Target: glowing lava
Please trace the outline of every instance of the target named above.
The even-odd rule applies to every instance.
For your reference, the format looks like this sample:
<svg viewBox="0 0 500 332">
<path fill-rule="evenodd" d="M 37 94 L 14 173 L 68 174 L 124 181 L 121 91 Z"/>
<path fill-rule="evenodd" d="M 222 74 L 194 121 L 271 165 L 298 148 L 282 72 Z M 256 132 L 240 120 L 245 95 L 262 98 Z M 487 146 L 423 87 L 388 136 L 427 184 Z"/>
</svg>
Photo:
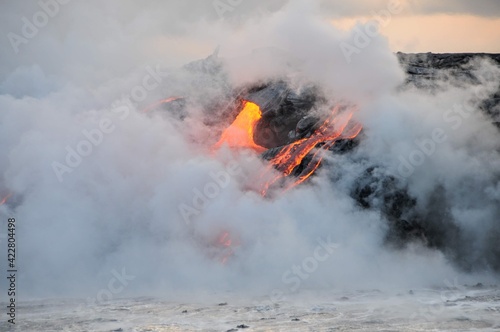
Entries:
<svg viewBox="0 0 500 332">
<path fill-rule="evenodd" d="M 331 113 L 312 134 L 308 136 L 283 147 L 269 162 L 268 166 L 264 170 L 259 181 L 262 185 L 258 189 L 263 197 L 267 196 L 268 190 L 281 179 L 287 178 L 292 180 L 286 182 L 283 190 L 286 191 L 305 181 L 313 175 L 320 165 L 326 153 L 340 140 L 352 140 L 361 132 L 362 126 L 352 119 L 355 109 L 340 106 L 336 106 Z M 223 131 L 219 140 L 212 148 L 214 150 L 226 145 L 231 148 L 237 149 L 242 148 L 251 149 L 259 153 L 265 152 L 267 149 L 255 143 L 254 138 L 255 127 L 262 117 L 262 113 L 258 105 L 248 101 L 244 101 L 240 112 L 229 127 Z M 216 250 L 216 256 L 222 264 L 226 264 L 228 260 L 234 253 L 233 247 L 240 245 L 229 232 L 223 231 L 211 244 Z M 279 184 L 284 185 L 280 180 Z"/>
<path fill-rule="evenodd" d="M 233 241 L 229 232 L 225 231 L 219 235 L 219 236 L 216 242 L 217 246 L 223 249 L 222 255 L 220 258 L 220 263 L 225 264 L 228 260 L 234 253 L 234 252 L 232 247 L 238 244 Z"/>
<path fill-rule="evenodd" d="M 146 108 L 141 111 L 144 113 L 146 113 L 150 111 L 163 104 L 169 103 L 183 98 L 181 97 L 172 97 L 164 99 L 163 99 L 156 102 L 146 107 Z"/>
<path fill-rule="evenodd" d="M 232 148 L 245 148 L 252 149 L 259 153 L 266 151 L 264 147 L 257 145 L 254 141 L 254 130 L 255 126 L 262 116 L 262 113 L 259 106 L 254 103 L 245 100 L 242 110 L 231 125 L 225 130 L 223 132 L 218 142 L 214 146 L 215 150 L 225 144 Z"/>
<path fill-rule="evenodd" d="M 269 162 L 269 166 L 260 177 L 268 179 L 262 186 L 261 195 L 266 196 L 270 187 L 279 180 L 289 176 L 301 165 L 303 166 L 301 173 L 291 181 L 285 189 L 286 191 L 307 180 L 319 167 L 326 151 L 334 145 L 339 139 L 354 139 L 363 128 L 360 124 L 352 120 L 354 110 L 336 106 L 328 117 L 311 136 L 301 139 L 286 146 L 273 158 Z M 242 109 L 234 121 L 222 134 L 219 140 L 212 148 L 217 149 L 225 144 L 232 148 L 249 148 L 261 154 L 267 149 L 256 144 L 253 137 L 256 124 L 263 117 L 259 106 L 249 101 L 245 101 Z M 304 163 L 305 157 L 311 156 L 310 161 Z M 273 170 L 279 170 L 278 174 Z"/>
<path fill-rule="evenodd" d="M 5 204 L 7 201 L 7 200 L 13 195 L 9 193 L 9 194 L 2 198 L 4 199 L 0 200 L 0 206 Z"/>
<path fill-rule="evenodd" d="M 270 167 L 265 173 L 269 173 L 272 168 L 281 171 L 264 184 L 261 194 L 265 196 L 270 186 L 280 179 L 289 176 L 297 167 L 303 163 L 305 157 L 309 155 L 319 144 L 323 143 L 323 146 L 313 153 L 311 160 L 305 167 L 297 178 L 284 189 L 287 190 L 292 188 L 308 179 L 316 170 L 320 165 L 326 151 L 330 148 L 340 139 L 353 139 L 361 132 L 362 126 L 358 123 L 351 121 L 353 114 L 352 110 L 341 113 L 339 105 L 333 109 L 331 114 L 311 136 L 297 141 L 283 148 L 274 158 L 270 160 Z"/>
</svg>

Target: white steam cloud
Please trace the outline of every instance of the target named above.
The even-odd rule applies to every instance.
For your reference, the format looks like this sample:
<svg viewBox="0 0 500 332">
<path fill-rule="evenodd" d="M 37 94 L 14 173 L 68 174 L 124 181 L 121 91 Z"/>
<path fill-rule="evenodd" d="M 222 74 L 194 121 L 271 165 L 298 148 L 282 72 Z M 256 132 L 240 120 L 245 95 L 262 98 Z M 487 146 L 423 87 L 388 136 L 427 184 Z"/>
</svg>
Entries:
<svg viewBox="0 0 500 332">
<path fill-rule="evenodd" d="M 499 77 L 500 69 L 489 63 L 475 63 L 482 84 L 473 86 L 444 80 L 437 94 L 414 89 L 397 90 L 406 78 L 386 40 L 378 35 L 348 63 L 339 45 L 355 39 L 357 31 L 341 32 L 321 17 L 316 7 L 301 0 L 285 5 L 281 2 L 254 2 L 251 9 L 236 6 L 222 21 L 210 1 L 149 1 L 144 4 L 130 1 L 73 1 L 59 7 L 59 13 L 15 54 L 7 38 L 2 38 L 0 76 L 0 193 L 14 192 L 14 198 L 0 208 L 3 223 L 8 216 L 18 219 L 19 272 L 24 296 L 66 296 L 96 294 L 107 285 L 115 270 L 133 276 L 123 292 L 168 296 L 178 290 L 242 290 L 261 294 L 277 288 L 287 293 L 305 288 L 415 287 L 441 284 L 460 275 L 464 282 L 476 275 L 460 273 L 446 253 L 416 244 L 399 250 L 384 246 L 387 223 L 378 211 L 361 209 L 349 195 L 360 171 L 360 160 L 369 160 L 397 174 L 402 158 L 408 159 L 411 152 L 420 147 L 414 141 L 432 138 L 434 129 L 441 128 L 447 136 L 406 178 L 410 193 L 419 200 L 417 208 L 426 211 L 439 190 L 442 207 L 464 234 L 461 239 L 466 260 L 479 260 L 498 237 L 500 189 L 500 143 L 498 133 L 488 118 L 478 111 L 467 113 L 467 117 L 448 112 L 457 104 L 477 110 L 480 99 L 499 88 L 489 74 Z M 269 201 L 248 188 L 265 163 L 256 156 L 248 156 L 225 150 L 212 154 L 207 143 L 218 139 L 201 118 L 203 98 L 227 100 L 229 88 L 277 78 L 284 79 L 298 89 L 311 82 L 321 87 L 333 100 L 346 100 L 359 104 L 358 118 L 365 127 L 365 138 L 354 156 L 336 158 L 311 182 Z M 232 160 L 239 166 L 229 182 L 192 217 L 192 227 L 188 227 L 178 207 L 191 202 Z M 146 115 L 140 111 L 150 101 L 173 96 L 193 96 L 194 103 L 188 103 L 188 118 L 182 122 L 174 116 Z M 40 10 L 36 2 L 2 4 L 2 31 L 21 34 L 23 14 L 27 17 Z M 225 68 L 222 77 L 199 76 L 177 67 L 210 54 L 218 45 Z M 227 265 L 219 264 L 209 241 L 228 230 L 239 241 Z M 92 151 L 69 160 L 76 165 L 56 175 L 53 162 L 68 166 L 68 150 Z M 340 181 L 332 182 L 330 167 L 345 171 Z M 126 103 L 145 91 L 144 102 Z M 301 266 L 303 277 L 294 272 L 294 266 Z M 98 143 L 84 146 L 91 136 Z M 441 218 L 431 212 L 428 220 Z M 314 255 L 319 247 L 321 260 Z"/>
</svg>

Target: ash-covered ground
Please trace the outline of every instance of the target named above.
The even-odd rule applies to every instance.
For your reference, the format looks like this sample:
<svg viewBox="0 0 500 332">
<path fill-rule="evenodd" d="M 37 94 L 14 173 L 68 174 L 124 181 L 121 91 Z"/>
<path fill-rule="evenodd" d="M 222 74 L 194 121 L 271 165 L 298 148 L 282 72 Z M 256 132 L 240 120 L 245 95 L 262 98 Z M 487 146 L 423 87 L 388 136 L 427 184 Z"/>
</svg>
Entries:
<svg viewBox="0 0 500 332">
<path fill-rule="evenodd" d="M 213 300 L 207 302 L 189 301 L 168 301 L 153 297 L 124 298 L 91 305 L 80 300 L 36 300 L 22 303 L 19 307 L 20 320 L 16 330 L 25 331 L 85 331 L 120 332 L 218 331 L 390 331 L 497 331 L 500 327 L 500 290 L 496 287 L 480 285 L 470 286 L 459 285 L 450 280 L 448 287 L 413 290 L 408 289 L 385 292 L 377 290 L 363 290 L 348 292 L 329 290 L 320 293 L 307 291 L 271 302 L 268 297 L 254 297 L 251 301 L 229 293 L 204 294 Z M 9 330 L 6 323 L 1 323 L 2 329 Z"/>
<path fill-rule="evenodd" d="M 498 329 L 498 300 L 500 219 L 499 60 L 495 54 L 395 54 L 383 34 L 372 34 L 363 47 L 353 48 L 360 40 L 359 32 L 374 27 L 363 22 L 348 30 L 334 26 L 314 1 L 293 1 L 231 20 L 220 20 L 210 2 L 151 0 L 148 5 L 131 1 L 89 1 L 59 5 L 59 15 L 25 43 L 11 45 L 9 38 L 0 39 L 0 240 L 3 247 L 10 235 L 6 233 L 8 218 L 16 218 L 16 283 L 0 277 L 2 307 L 7 308 L 7 289 L 16 286 L 16 325 L 20 331 L 80 331 L 215 330 L 353 330 L 443 330 Z M 25 2 L 4 2 L 0 23 L 4 31 L 20 32 L 21 17 L 43 9 Z M 1 330 L 16 328 L 4 319 Z M 0 260 L 2 273 L 6 272 L 7 259 Z"/>
</svg>

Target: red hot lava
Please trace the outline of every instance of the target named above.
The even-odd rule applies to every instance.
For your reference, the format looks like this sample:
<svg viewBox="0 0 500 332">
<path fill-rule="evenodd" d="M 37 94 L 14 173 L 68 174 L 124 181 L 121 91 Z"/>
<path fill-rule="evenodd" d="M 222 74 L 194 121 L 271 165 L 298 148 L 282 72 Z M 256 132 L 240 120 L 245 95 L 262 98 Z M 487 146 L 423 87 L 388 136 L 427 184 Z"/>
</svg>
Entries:
<svg viewBox="0 0 500 332">
<path fill-rule="evenodd" d="M 243 108 L 231 125 L 227 129 L 223 131 L 219 140 L 214 146 L 215 150 L 225 144 L 232 148 L 248 148 L 260 153 L 264 152 L 266 149 L 254 142 L 254 130 L 257 123 L 262 117 L 262 113 L 259 106 L 246 100 L 243 104 Z"/>
<path fill-rule="evenodd" d="M 265 197 L 271 185 L 272 185 L 282 178 L 289 177 L 298 166 L 302 164 L 307 156 L 312 154 L 312 158 L 298 177 L 294 178 L 291 182 L 284 190 L 288 190 L 305 181 L 315 172 L 320 165 L 325 151 L 334 145 L 337 140 L 344 139 L 353 139 L 362 131 L 362 126 L 358 123 L 352 120 L 354 109 L 345 110 L 338 106 L 336 106 L 328 117 L 313 133 L 310 137 L 304 138 L 286 146 L 274 157 L 269 162 L 269 166 L 262 176 L 263 177 L 272 173 L 274 174 L 264 184 L 261 193 Z M 256 124 L 262 118 L 262 113 L 259 106 L 249 101 L 244 101 L 242 109 L 234 121 L 222 134 L 219 140 L 214 146 L 215 150 L 225 144 L 232 148 L 248 148 L 260 153 L 265 152 L 265 148 L 256 144 L 253 137 Z M 278 170 L 279 174 L 275 174 L 272 170 Z M 323 145 L 320 149 L 316 147 Z"/>
<path fill-rule="evenodd" d="M 325 152 L 335 144 L 338 140 L 353 139 L 361 132 L 362 126 L 352 119 L 355 109 L 348 109 L 335 106 L 330 114 L 310 136 L 296 141 L 284 147 L 269 161 L 269 165 L 262 174 L 261 178 L 267 179 L 262 186 L 260 192 L 262 196 L 266 196 L 271 186 L 284 178 L 291 179 L 285 186 L 284 191 L 288 190 L 305 181 L 313 175 L 322 162 Z M 264 153 L 267 149 L 255 143 L 254 138 L 255 127 L 262 117 L 262 112 L 258 105 L 249 101 L 243 101 L 240 112 L 230 126 L 223 131 L 218 142 L 212 148 L 218 149 L 225 145 L 234 149 L 250 149 L 258 153 Z M 229 232 L 223 231 L 217 238 L 214 245 L 221 250 L 220 262 L 224 265 L 234 253 L 233 247 L 237 245 Z M 180 98 L 175 97 L 159 101 L 145 109 L 144 112 L 148 112 L 162 104 L 171 102 Z M 303 168 L 299 175 L 291 176 L 302 164 Z M 304 161 L 307 156 L 311 156 L 308 162 Z"/>
<path fill-rule="evenodd" d="M 286 188 L 287 190 L 292 188 L 308 179 L 317 169 L 320 165 L 326 150 L 334 145 L 337 140 L 344 139 L 353 139 L 361 132 L 362 126 L 358 123 L 352 121 L 353 110 L 341 112 L 340 107 L 336 106 L 332 111 L 330 115 L 311 136 L 299 140 L 283 148 L 275 157 L 270 160 L 270 167 L 281 172 L 265 183 L 261 194 L 265 196 L 270 186 L 280 179 L 289 176 L 297 167 L 303 163 L 305 157 L 309 155 L 319 144 L 325 144 L 313 153 L 312 158 L 298 177 L 293 180 Z"/>
<path fill-rule="evenodd" d="M 0 206 L 5 204 L 7 201 L 12 195 L 13 194 L 9 193 L 0 200 Z"/>
<path fill-rule="evenodd" d="M 220 235 L 217 240 L 217 241 L 216 245 L 220 247 L 224 250 L 222 253 L 222 257 L 220 258 L 220 262 L 224 265 L 227 261 L 233 254 L 234 253 L 232 247 L 235 244 L 231 237 L 230 233 L 226 231 L 225 231 L 220 234 Z"/>
<path fill-rule="evenodd" d="M 165 104 L 181 99 L 183 98 L 181 97 L 172 97 L 164 99 L 163 99 L 156 102 L 148 106 L 144 109 L 142 111 L 143 113 L 147 113 L 155 109 L 159 106 Z"/>
</svg>

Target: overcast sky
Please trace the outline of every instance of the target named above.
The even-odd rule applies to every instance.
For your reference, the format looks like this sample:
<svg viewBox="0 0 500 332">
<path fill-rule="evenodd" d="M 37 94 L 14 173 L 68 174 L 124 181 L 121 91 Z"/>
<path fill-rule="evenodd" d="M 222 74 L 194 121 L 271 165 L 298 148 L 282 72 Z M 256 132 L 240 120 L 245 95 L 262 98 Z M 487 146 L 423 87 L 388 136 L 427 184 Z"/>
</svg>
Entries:
<svg viewBox="0 0 500 332">
<path fill-rule="evenodd" d="M 407 9 L 405 14 L 410 15 L 448 14 L 466 14 L 493 17 L 498 17 L 500 14 L 500 2 L 497 0 L 478 0 L 474 1 L 468 0 L 399 0 Z M 343 16 L 357 16 L 362 15 L 385 8 L 392 1 L 386 0 L 358 0 L 354 1 L 330 0 L 322 0 L 322 6 L 329 11 L 329 14 Z"/>
<path fill-rule="evenodd" d="M 381 28 L 381 32 L 387 37 L 394 51 L 413 52 L 500 52 L 500 0 L 478 0 L 474 1 L 462 0 L 400 0 L 403 7 L 402 13 L 392 15 L 389 22 Z M 376 18 L 375 14 L 388 8 L 388 0 L 362 0 L 347 2 L 339 0 L 323 0 L 322 5 L 326 15 L 331 16 L 334 25 L 347 29 L 353 26 L 359 21 L 363 22 Z"/>
<path fill-rule="evenodd" d="M 71 0 L 59 7 L 56 14 L 32 36 L 17 44 L 19 52 L 15 52 L 12 39 L 13 34 L 22 38 L 27 20 L 33 23 L 33 17 L 41 11 L 40 3 L 48 3 L 56 0 L 42 0 L 11 1 L 1 0 L 0 5 L 0 78 L 8 75 L 14 68 L 43 62 L 46 73 L 60 71 L 71 62 L 92 62 L 106 68 L 121 66 L 124 72 L 127 68 L 122 64 L 125 57 L 129 59 L 128 63 L 152 62 L 169 57 L 170 63 L 179 65 L 210 54 L 220 42 L 218 35 L 237 30 L 239 26 L 249 22 L 253 24 L 271 13 L 281 11 L 290 0 L 243 0 L 238 4 L 238 0 L 149 0 L 138 2 L 131 0 L 110 0 L 106 1 L 88 0 Z M 388 21 L 381 25 L 381 34 L 387 38 L 392 52 L 487 52 L 500 53 L 500 0 L 401 0 L 402 11 L 391 15 Z M 366 22 L 377 18 L 377 13 L 387 12 L 391 2 L 396 0 L 313 0 L 320 3 L 319 15 L 336 27 L 347 30 L 359 22 Z M 227 11 L 216 7 L 220 3 L 233 3 Z M 213 26 L 226 24 L 226 29 L 209 29 Z M 108 59 L 113 56 L 120 60 L 110 64 Z M 100 70 L 98 75 L 105 72 Z"/>
</svg>

